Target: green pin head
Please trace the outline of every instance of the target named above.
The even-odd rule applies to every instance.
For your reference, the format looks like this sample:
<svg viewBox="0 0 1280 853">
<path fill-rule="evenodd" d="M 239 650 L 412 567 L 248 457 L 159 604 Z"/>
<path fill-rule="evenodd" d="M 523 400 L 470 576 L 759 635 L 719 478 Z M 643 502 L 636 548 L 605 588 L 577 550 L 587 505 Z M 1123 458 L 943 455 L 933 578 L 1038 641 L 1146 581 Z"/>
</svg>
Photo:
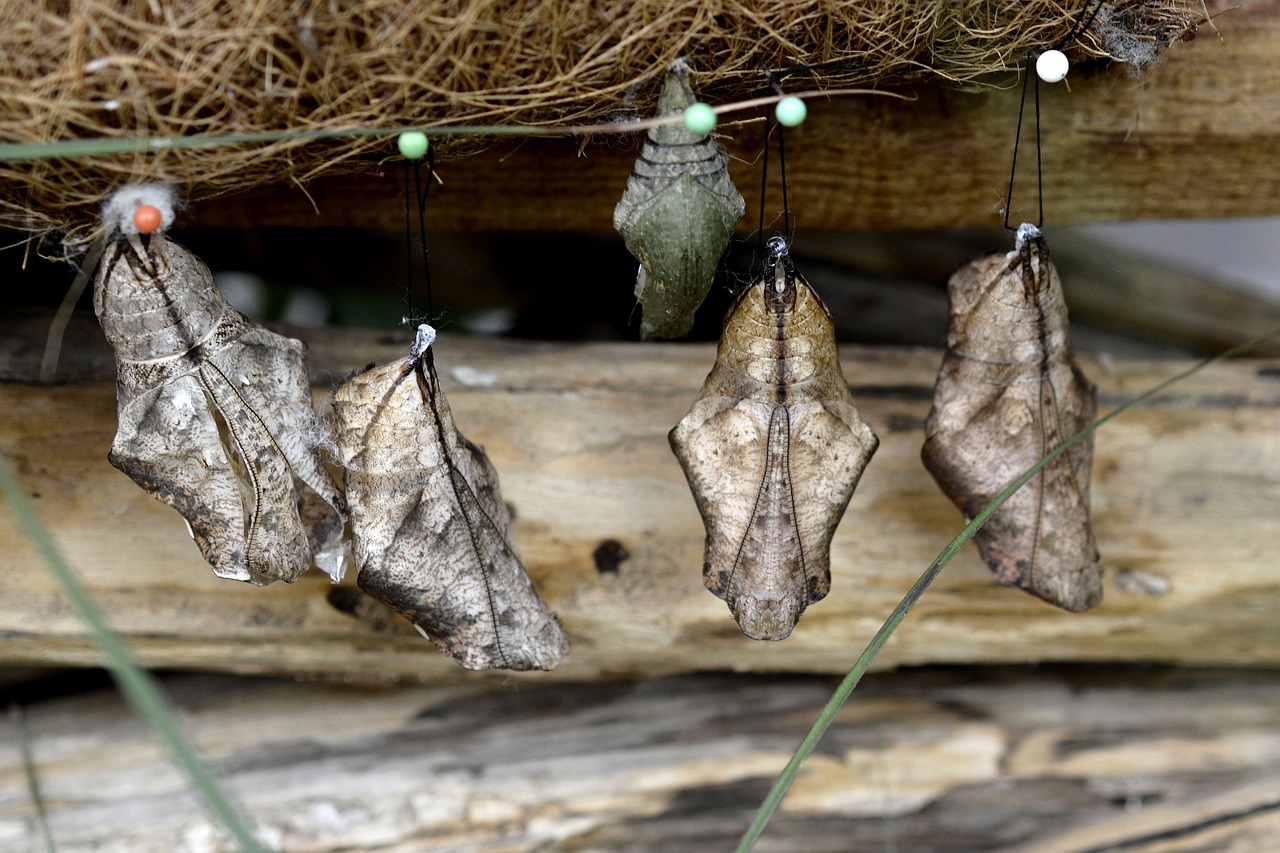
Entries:
<svg viewBox="0 0 1280 853">
<path fill-rule="evenodd" d="M 705 136 L 711 133 L 717 123 L 717 116 L 712 107 L 701 102 L 693 104 L 686 108 L 683 115 L 685 127 L 692 133 L 698 136 Z"/>
<path fill-rule="evenodd" d="M 397 142 L 400 154 L 408 160 L 419 160 L 426 156 L 429 146 L 428 137 L 421 131 L 407 131 L 399 135 Z"/>
<path fill-rule="evenodd" d="M 796 127 L 803 123 L 807 114 L 807 108 L 803 100 L 794 96 L 789 96 L 781 99 L 777 104 L 775 110 L 775 116 L 779 124 L 785 127 Z"/>
</svg>

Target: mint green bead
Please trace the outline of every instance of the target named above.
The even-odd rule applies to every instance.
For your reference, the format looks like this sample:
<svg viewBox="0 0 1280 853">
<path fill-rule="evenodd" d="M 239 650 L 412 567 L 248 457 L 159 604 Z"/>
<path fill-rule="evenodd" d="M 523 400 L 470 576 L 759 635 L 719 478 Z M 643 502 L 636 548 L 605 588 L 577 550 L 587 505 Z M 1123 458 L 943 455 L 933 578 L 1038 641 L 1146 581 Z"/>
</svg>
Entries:
<svg viewBox="0 0 1280 853">
<path fill-rule="evenodd" d="M 418 160 L 423 158 L 428 150 L 428 140 L 426 135 L 419 131 L 409 131 L 400 134 L 398 138 L 398 148 L 401 155 L 410 160 Z"/>
<path fill-rule="evenodd" d="M 717 117 L 712 107 L 704 103 L 694 103 L 684 110 L 684 122 L 687 129 L 692 133 L 703 136 L 709 134 L 715 127 L 717 123 Z"/>
<path fill-rule="evenodd" d="M 778 123 L 785 127 L 795 127 L 803 123 L 807 115 L 807 108 L 803 100 L 794 96 L 788 96 L 778 102 L 775 109 L 775 115 Z"/>
</svg>

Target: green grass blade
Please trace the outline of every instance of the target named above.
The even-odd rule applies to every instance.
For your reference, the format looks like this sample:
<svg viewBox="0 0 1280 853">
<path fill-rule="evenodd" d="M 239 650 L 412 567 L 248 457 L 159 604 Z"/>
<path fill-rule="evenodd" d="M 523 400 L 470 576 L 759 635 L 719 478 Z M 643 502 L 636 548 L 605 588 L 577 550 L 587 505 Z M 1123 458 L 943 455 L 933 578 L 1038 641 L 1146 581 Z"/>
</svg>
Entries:
<svg viewBox="0 0 1280 853">
<path fill-rule="evenodd" d="M 8 457 L 0 453 L 0 489 L 30 541 L 44 560 L 68 601 L 88 628 L 92 637 L 102 651 L 111 674 L 127 699 L 147 722 L 186 774 L 212 816 L 224 826 L 242 850 L 248 853 L 261 853 L 262 849 L 241 812 L 197 755 L 181 730 L 174 712 L 154 678 L 135 664 L 123 643 L 108 627 L 99 609 L 56 547 L 50 534 L 35 512 L 13 473 Z"/>
<path fill-rule="evenodd" d="M 217 147 L 262 144 L 288 140 L 301 142 L 318 140 L 362 137 L 373 138 L 393 136 L 414 128 L 386 128 L 363 127 L 309 130 L 288 130 L 225 134 L 197 134 L 186 136 L 148 137 L 118 137 L 64 140 L 45 142 L 0 144 L 0 161 L 29 161 L 136 153 L 169 149 Z M 571 131 L 552 128 L 517 126 L 441 126 L 421 129 L 432 136 L 567 136 Z M 636 123 L 635 129 L 643 125 Z"/>
<path fill-rule="evenodd" d="M 90 247 L 82 261 L 73 282 L 58 309 L 48 331 L 45 350 L 40 369 L 39 380 L 42 384 L 52 384 L 55 379 L 64 333 L 76 306 L 96 269 L 107 242 L 103 237 L 99 237 Z"/>
<path fill-rule="evenodd" d="M 0 145 L 0 161 L 28 161 L 135 153 L 152 150 L 247 145 L 289 140 L 304 141 L 361 136 L 372 137 L 391 135 L 397 131 L 385 129 L 361 128 L 355 129 L 269 131 L 254 133 L 228 134 L 203 134 L 169 137 L 124 137 L 64 140 L 36 143 L 12 143 Z M 440 132 L 448 132 L 449 128 L 442 128 Z"/>
<path fill-rule="evenodd" d="M 750 853 L 771 817 L 781 803 L 798 772 L 876 656 L 910 610 L 953 557 L 1004 502 L 1047 465 L 1115 417 L 1209 366 L 1244 353 L 1280 334 L 1280 329 L 1276 329 L 1197 364 L 1153 387 L 1101 417 L 1060 444 L 1017 478 L 968 523 L 930 565 L 913 585 L 876 634 L 830 698 L 762 803 L 736 849 L 737 853 Z"/>
<path fill-rule="evenodd" d="M 21 706 L 11 701 L 9 708 L 10 723 L 17 733 L 21 758 L 28 791 L 35 809 L 37 821 L 45 844 L 46 853 L 58 853 L 57 848 L 49 823 L 36 769 L 24 712 Z"/>
<path fill-rule="evenodd" d="M 630 134 L 658 127 L 684 123 L 682 115 L 663 115 L 644 119 L 581 125 L 557 126 L 513 124 L 497 125 L 442 125 L 423 127 L 364 127 L 292 129 L 246 133 L 208 133 L 183 136 L 131 137 L 109 137 L 0 144 L 0 161 L 36 161 L 49 159 L 112 155 L 181 148 L 225 146 L 359 137 L 376 138 L 398 135 L 406 131 L 421 131 L 429 136 L 448 137 L 486 136 L 526 138 Z M 910 100 L 915 98 L 877 89 L 843 88 L 791 93 L 793 97 L 830 98 L 838 96 L 865 95 Z M 717 115 L 741 112 L 776 103 L 786 95 L 770 95 L 715 107 Z"/>
</svg>

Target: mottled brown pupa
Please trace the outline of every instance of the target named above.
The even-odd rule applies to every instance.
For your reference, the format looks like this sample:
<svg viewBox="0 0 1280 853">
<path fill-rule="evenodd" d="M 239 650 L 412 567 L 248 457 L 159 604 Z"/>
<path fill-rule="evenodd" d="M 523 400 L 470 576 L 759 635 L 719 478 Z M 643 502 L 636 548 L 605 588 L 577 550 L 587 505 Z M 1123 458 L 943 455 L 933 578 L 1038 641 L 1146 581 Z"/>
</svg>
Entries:
<svg viewBox="0 0 1280 853">
<path fill-rule="evenodd" d="M 342 496 L 320 461 L 313 442 L 316 421 L 305 365 L 305 344 L 265 330 L 231 307 L 221 295 L 207 267 L 187 250 L 158 233 L 149 237 L 135 234 L 107 246 L 97 274 L 94 302 L 99 321 L 115 352 L 117 368 L 118 428 L 108 460 L 158 499 L 182 513 L 205 559 L 220 577 L 265 584 L 275 580 L 292 581 L 314 564 L 336 579 L 341 577 L 344 561 Z"/>
<path fill-rule="evenodd" d="M 569 646 L 559 624 L 538 595 L 520 559 L 512 535 L 508 510 L 499 491 L 497 474 L 482 449 L 465 438 L 456 427 L 435 370 L 432 349 L 435 331 L 424 323 L 409 358 L 369 369 L 344 383 L 335 391 L 332 403 L 339 456 L 344 469 L 359 588 L 405 616 L 443 652 L 468 669 L 552 670 Z"/>
<path fill-rule="evenodd" d="M 947 350 L 939 373 L 922 453 L 925 464 L 943 490 L 970 520 L 1022 473 L 1058 445 L 1095 419 L 1096 389 L 1074 363 L 1068 335 L 1067 312 L 1060 281 L 1038 228 L 1025 223 L 1018 229 L 1015 250 L 977 260 L 956 273 L 949 282 L 951 308 Z M 1089 496 L 1093 443 L 1092 434 L 1045 467 L 999 508 L 973 538 L 984 560 L 1002 583 L 1018 586 L 1045 600 L 1073 612 L 1097 606 L 1102 597 L 1100 560 L 1089 521 Z"/>
<path fill-rule="evenodd" d="M 879 441 L 859 416 L 839 365 L 832 320 L 820 298 L 795 270 L 782 238 L 773 238 L 765 275 L 741 294 L 728 314 L 714 365 L 689 413 L 670 431 L 670 443 L 685 472 L 706 529 L 704 584 L 726 601 L 743 632 L 752 639 L 781 640 L 789 636 L 805 607 L 824 598 L 830 589 L 830 543 L 864 469 Z"/>
</svg>

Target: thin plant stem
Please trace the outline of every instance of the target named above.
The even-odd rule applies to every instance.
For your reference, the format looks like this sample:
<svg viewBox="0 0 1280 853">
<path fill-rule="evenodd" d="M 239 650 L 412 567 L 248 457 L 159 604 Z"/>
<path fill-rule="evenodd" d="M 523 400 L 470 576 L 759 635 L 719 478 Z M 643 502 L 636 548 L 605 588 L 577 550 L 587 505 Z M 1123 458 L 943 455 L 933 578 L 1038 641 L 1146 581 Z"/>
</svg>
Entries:
<svg viewBox="0 0 1280 853">
<path fill-rule="evenodd" d="M 32 161 L 58 158 L 135 153 L 154 150 L 258 144 L 285 141 L 310 141 L 326 139 L 397 136 L 404 131 L 419 130 L 429 137 L 480 136 L 509 137 L 579 137 L 608 134 L 629 134 L 658 127 L 683 123 L 683 116 L 677 115 L 657 117 L 635 121 L 557 127 L 516 125 L 445 125 L 421 127 L 361 127 L 300 130 L 296 129 L 242 133 L 149 137 L 111 137 L 44 142 L 0 144 L 0 161 Z M 873 95 L 913 101 L 911 96 L 872 89 L 851 89 L 814 90 L 798 93 L 796 97 L 823 98 L 850 95 Z M 771 95 L 714 107 L 716 115 L 726 115 L 777 102 L 784 95 Z"/>
<path fill-rule="evenodd" d="M 11 701 L 9 708 L 9 720 L 17 733 L 27 786 L 35 809 L 37 822 L 42 835 L 47 853 L 57 853 L 57 847 L 49 824 L 35 763 L 24 712 L 21 705 Z"/>
<path fill-rule="evenodd" d="M 52 384 L 55 379 L 64 333 L 79 300 L 83 294 L 97 266 L 106 243 L 105 238 L 99 237 L 91 246 L 80 266 L 72 284 L 59 307 L 51 324 L 47 335 L 45 351 L 42 359 L 39 377 L 41 384 Z"/>
<path fill-rule="evenodd" d="M 781 803 L 798 772 L 869 667 L 872 661 L 928 587 L 952 558 L 1004 502 L 1047 465 L 1115 417 L 1209 366 L 1244 353 L 1280 334 L 1279 328 L 1201 362 L 1162 382 L 1096 420 L 1050 451 L 1034 465 L 1017 478 L 976 515 L 944 549 L 912 586 L 876 634 L 828 701 L 766 797 L 739 843 L 736 853 L 750 853 L 771 817 Z"/>
<path fill-rule="evenodd" d="M 135 663 L 127 648 L 108 626 L 101 612 L 60 552 L 17 481 L 7 456 L 0 454 L 0 489 L 25 534 L 42 558 L 73 609 L 89 629 L 90 634 L 103 653 L 108 669 L 121 691 L 169 750 L 174 760 L 184 771 L 213 818 L 223 825 L 244 853 L 262 853 L 263 849 L 253 834 L 245 817 L 198 756 L 179 726 L 175 713 L 154 678 Z"/>
</svg>

